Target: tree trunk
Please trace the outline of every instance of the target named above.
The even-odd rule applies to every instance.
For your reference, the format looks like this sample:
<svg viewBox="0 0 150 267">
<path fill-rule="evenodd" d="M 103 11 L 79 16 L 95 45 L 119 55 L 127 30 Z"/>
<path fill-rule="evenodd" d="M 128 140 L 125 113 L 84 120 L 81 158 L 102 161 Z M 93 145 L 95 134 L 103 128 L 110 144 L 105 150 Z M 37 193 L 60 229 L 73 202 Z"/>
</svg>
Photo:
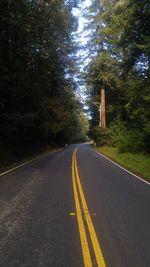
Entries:
<svg viewBox="0 0 150 267">
<path fill-rule="evenodd" d="M 105 105 L 105 90 L 103 87 L 101 90 L 101 127 L 104 128 L 106 127 L 106 120 Z"/>
</svg>

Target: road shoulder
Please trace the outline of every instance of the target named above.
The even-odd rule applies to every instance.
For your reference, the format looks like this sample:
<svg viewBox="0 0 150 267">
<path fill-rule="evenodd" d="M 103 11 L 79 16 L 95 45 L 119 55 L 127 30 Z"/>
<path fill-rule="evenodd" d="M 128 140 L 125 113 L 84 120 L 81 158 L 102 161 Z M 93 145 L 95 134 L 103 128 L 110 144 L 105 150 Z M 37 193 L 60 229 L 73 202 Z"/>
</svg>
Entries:
<svg viewBox="0 0 150 267">
<path fill-rule="evenodd" d="M 8 173 L 13 171 L 14 170 L 19 168 L 23 166 L 33 162 L 43 157 L 56 152 L 62 151 L 65 148 L 57 148 L 59 149 L 55 149 L 47 151 L 46 151 L 42 153 L 29 157 L 23 160 L 10 165 L 11 166 L 7 166 L 6 168 L 0 170 L 1 171 L 0 173 L 0 177 L 3 176 Z"/>
<path fill-rule="evenodd" d="M 147 177 L 146 177 L 134 169 L 130 168 L 126 165 L 121 162 L 114 157 L 111 156 L 106 153 L 99 148 L 93 148 L 94 151 L 99 154 L 103 157 L 110 161 L 111 162 L 116 165 L 120 168 L 124 170 L 138 179 L 149 185 L 150 185 L 150 181 L 149 183 L 150 179 Z"/>
</svg>

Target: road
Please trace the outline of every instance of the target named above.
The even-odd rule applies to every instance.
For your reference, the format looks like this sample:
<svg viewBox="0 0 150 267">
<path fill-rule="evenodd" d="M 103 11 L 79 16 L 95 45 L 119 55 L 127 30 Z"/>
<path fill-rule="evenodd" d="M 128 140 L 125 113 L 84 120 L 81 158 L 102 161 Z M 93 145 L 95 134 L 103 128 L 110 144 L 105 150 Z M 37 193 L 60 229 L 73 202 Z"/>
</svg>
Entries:
<svg viewBox="0 0 150 267">
<path fill-rule="evenodd" d="M 125 267 L 150 267 L 150 186 L 117 166 L 96 152 L 87 144 L 80 145 L 71 145 L 67 149 L 45 155 L 0 177 L 0 267 L 86 267 L 90 266 Z"/>
</svg>

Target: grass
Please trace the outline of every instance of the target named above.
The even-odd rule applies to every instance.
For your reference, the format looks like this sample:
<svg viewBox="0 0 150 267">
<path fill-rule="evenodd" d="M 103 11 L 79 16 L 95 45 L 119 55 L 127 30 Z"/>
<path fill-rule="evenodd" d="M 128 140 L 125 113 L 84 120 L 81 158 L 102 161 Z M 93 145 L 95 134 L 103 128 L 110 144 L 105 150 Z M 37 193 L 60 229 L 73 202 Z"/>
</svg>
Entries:
<svg viewBox="0 0 150 267">
<path fill-rule="evenodd" d="M 150 182 L 150 155 L 142 153 L 134 154 L 129 152 L 123 153 L 119 153 L 117 148 L 111 147 L 97 147 L 96 150 L 101 153 L 107 156 L 124 167 L 136 174 L 148 181 Z"/>
</svg>

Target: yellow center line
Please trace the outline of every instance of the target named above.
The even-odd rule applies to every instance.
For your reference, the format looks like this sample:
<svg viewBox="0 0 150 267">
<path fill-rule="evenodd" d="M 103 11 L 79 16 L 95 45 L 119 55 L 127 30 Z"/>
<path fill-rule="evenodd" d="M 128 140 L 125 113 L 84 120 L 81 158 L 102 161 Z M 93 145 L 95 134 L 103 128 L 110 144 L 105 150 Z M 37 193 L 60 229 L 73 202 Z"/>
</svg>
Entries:
<svg viewBox="0 0 150 267">
<path fill-rule="evenodd" d="M 85 229 L 82 214 L 80 205 L 78 193 L 77 188 L 75 176 L 75 172 L 74 159 L 75 155 L 73 152 L 72 161 L 72 169 L 73 187 L 74 195 L 76 210 L 78 225 L 80 237 L 82 249 L 83 256 L 84 262 L 84 266 L 87 267 L 92 267 L 92 263 L 90 253 L 88 244 Z"/>
<path fill-rule="evenodd" d="M 106 266 L 102 252 L 97 237 L 94 227 L 89 211 L 84 194 L 80 180 L 79 174 L 78 171 L 76 155 L 77 150 L 76 148 L 73 154 L 73 160 L 75 165 L 74 176 L 76 180 L 77 185 L 79 192 L 80 197 L 82 205 L 83 211 L 86 221 L 89 232 L 90 237 L 93 247 L 94 252 L 96 259 L 98 267 L 106 267 Z"/>
</svg>

